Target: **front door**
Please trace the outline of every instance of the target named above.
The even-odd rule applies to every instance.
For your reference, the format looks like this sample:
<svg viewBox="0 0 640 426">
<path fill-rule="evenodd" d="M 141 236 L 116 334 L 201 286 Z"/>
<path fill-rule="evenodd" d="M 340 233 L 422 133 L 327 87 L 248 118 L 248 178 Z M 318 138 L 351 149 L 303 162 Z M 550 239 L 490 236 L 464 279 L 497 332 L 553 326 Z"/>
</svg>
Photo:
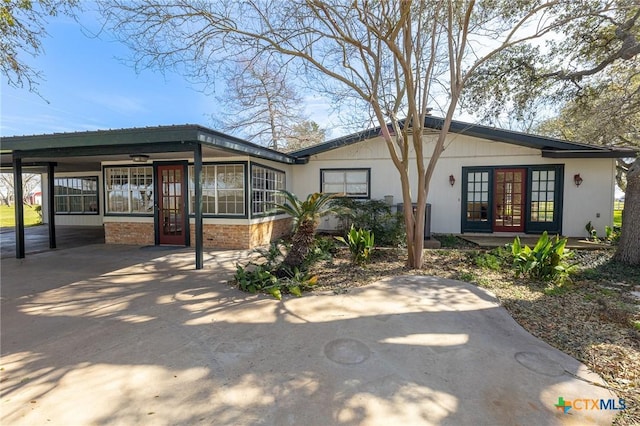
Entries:
<svg viewBox="0 0 640 426">
<path fill-rule="evenodd" d="M 157 167 L 158 179 L 158 197 L 159 219 L 157 222 L 158 226 L 159 244 L 176 245 L 186 245 L 186 225 L 184 190 L 185 180 L 184 165 L 160 165 Z"/>
<path fill-rule="evenodd" d="M 525 185 L 526 169 L 494 169 L 494 176 L 493 218 L 493 231 L 498 232 L 523 232 L 525 221 Z"/>
</svg>

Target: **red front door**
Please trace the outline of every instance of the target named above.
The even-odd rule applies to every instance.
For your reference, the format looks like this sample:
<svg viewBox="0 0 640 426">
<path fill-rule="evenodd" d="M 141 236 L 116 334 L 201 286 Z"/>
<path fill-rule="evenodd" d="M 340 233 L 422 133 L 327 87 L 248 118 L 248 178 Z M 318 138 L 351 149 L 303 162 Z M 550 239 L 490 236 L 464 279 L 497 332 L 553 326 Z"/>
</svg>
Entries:
<svg viewBox="0 0 640 426">
<path fill-rule="evenodd" d="M 175 245 L 186 245 L 186 218 L 184 210 L 184 194 L 185 174 L 183 165 L 161 165 L 157 167 L 158 178 L 159 210 L 158 231 L 160 244 Z"/>
<path fill-rule="evenodd" d="M 525 214 L 525 185 L 526 169 L 496 169 L 494 172 L 494 196 L 493 211 L 494 215 L 493 232 L 524 232 Z"/>
</svg>

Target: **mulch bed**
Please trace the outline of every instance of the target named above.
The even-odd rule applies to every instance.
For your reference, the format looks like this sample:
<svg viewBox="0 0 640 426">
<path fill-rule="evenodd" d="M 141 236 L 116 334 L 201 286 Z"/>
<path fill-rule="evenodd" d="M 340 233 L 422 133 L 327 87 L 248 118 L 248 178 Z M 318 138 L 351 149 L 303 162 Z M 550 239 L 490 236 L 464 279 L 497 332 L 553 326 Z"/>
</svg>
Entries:
<svg viewBox="0 0 640 426">
<path fill-rule="evenodd" d="M 363 267 L 352 266 L 346 249 L 340 249 L 331 261 L 325 261 L 314 266 L 311 272 L 321 277 L 314 292 L 333 292 L 337 294 L 348 292 L 350 288 L 364 286 L 384 277 L 405 274 L 423 274 L 467 281 L 492 291 L 518 323 L 534 335 L 579 360 L 601 376 L 618 396 L 625 399 L 627 408 L 616 417 L 615 425 L 640 425 L 640 302 L 631 296 L 630 291 L 640 291 L 640 268 L 631 268 L 611 262 L 612 250 L 577 252 L 575 259 L 579 266 L 579 271 L 573 278 L 573 282 L 562 286 L 556 286 L 521 278 L 517 280 L 508 266 L 496 270 L 478 267 L 474 259 L 484 251 L 465 247 L 461 249 L 427 250 L 423 268 L 418 271 L 406 268 L 406 249 L 379 249 L 374 252 L 371 263 Z"/>
</svg>

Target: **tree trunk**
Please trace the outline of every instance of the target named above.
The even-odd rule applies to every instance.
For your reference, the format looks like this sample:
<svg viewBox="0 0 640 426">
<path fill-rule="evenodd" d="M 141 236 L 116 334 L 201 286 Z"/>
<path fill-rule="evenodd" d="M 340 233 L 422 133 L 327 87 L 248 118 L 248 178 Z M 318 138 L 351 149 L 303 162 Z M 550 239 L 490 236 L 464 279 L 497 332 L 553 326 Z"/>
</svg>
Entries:
<svg viewBox="0 0 640 426">
<path fill-rule="evenodd" d="M 632 265 L 640 265 L 640 156 L 631 166 L 627 173 L 627 184 L 625 196 L 625 201 L 621 235 L 617 251 L 614 258 L 617 261 Z"/>
<path fill-rule="evenodd" d="M 296 232 L 292 238 L 292 243 L 291 248 L 284 259 L 283 264 L 291 268 L 300 267 L 308 255 L 311 247 L 313 244 L 315 236 L 315 224 L 313 220 L 308 220 L 301 223 L 300 224 Z"/>
</svg>

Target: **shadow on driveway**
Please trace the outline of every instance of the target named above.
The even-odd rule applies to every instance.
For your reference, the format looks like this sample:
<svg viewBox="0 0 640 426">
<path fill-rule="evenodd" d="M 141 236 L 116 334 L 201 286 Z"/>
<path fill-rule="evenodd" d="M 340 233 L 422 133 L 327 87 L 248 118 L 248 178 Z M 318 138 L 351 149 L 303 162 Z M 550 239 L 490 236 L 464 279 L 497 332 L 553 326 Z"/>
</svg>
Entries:
<svg viewBox="0 0 640 426">
<path fill-rule="evenodd" d="M 193 252 L 188 249 L 157 251 L 125 246 L 97 245 L 43 253 L 22 260 L 2 259 L 2 343 L 0 397 L 2 424 L 217 424 L 232 425 L 267 424 L 343 425 L 436 424 L 610 424 L 615 412 L 603 410 L 572 410 L 567 414 L 553 406 L 561 396 L 567 401 L 582 398 L 615 398 L 611 392 L 574 378 L 573 374 L 601 384 L 600 378 L 581 364 L 523 331 L 489 293 L 466 283 L 431 277 L 404 276 L 381 281 L 340 295 L 319 294 L 279 301 L 263 296 L 242 293 L 228 285 L 236 262 L 246 258 L 247 252 L 225 251 L 206 253 L 204 270 L 193 270 Z"/>
</svg>

